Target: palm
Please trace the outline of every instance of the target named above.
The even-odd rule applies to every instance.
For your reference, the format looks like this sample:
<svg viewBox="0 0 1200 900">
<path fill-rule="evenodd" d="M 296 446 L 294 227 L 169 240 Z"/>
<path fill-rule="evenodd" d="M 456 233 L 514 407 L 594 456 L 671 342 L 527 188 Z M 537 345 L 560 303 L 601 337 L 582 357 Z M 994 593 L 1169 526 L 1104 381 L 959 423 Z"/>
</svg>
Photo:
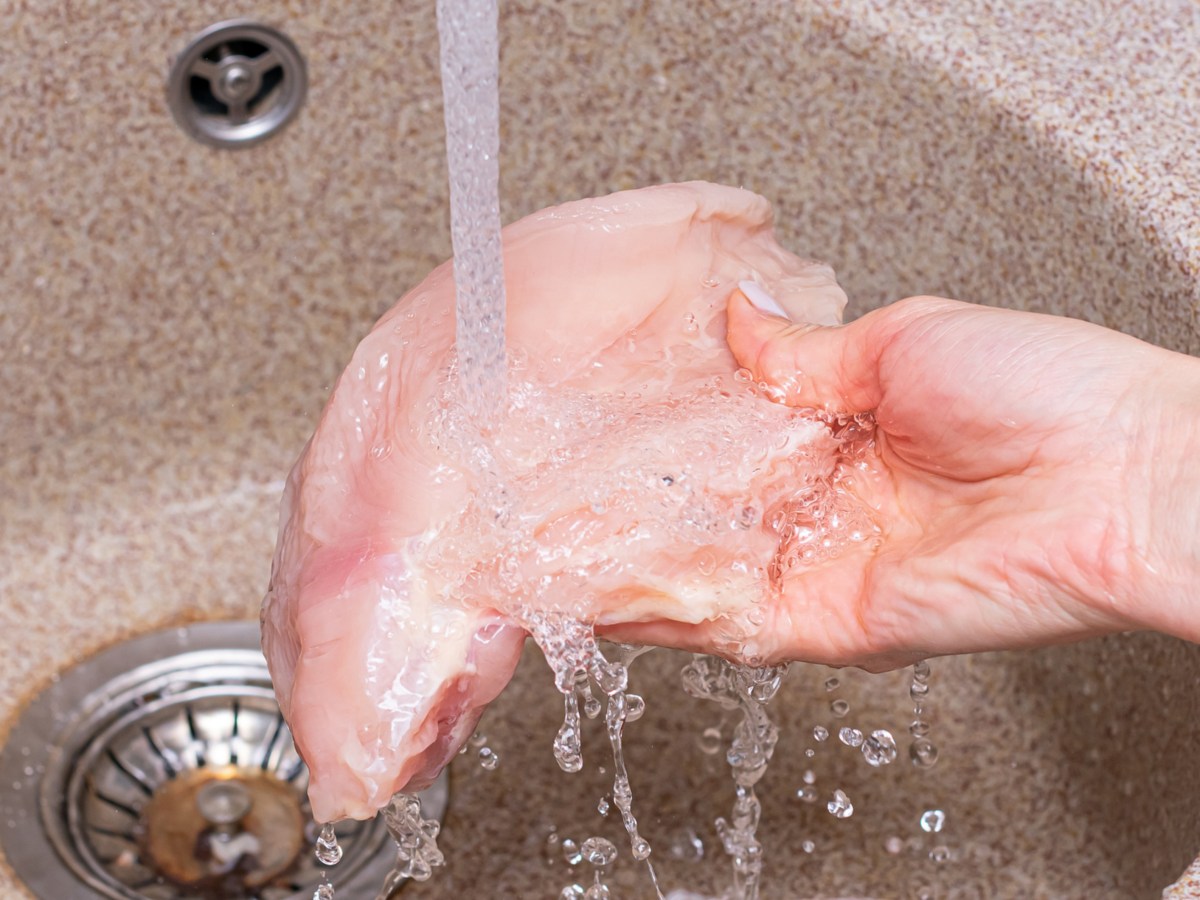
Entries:
<svg viewBox="0 0 1200 900">
<path fill-rule="evenodd" d="M 809 384 L 815 396 L 793 398 L 854 411 L 874 409 L 879 427 L 875 472 L 859 484 L 886 524 L 881 544 L 789 579 L 775 632 L 783 637 L 774 655 L 885 668 L 928 655 L 1044 643 L 1114 630 L 1124 623 L 1088 599 L 1105 590 L 1095 577 L 1106 570 L 1106 553 L 1119 531 L 1112 500 L 1122 494 L 1122 442 L 1111 438 L 1122 413 L 1121 388 L 1137 378 L 1138 356 L 1110 344 L 1132 340 L 1087 325 L 926 300 L 888 310 L 860 332 L 864 346 L 849 349 L 869 355 L 874 376 L 859 384 Z"/>
</svg>

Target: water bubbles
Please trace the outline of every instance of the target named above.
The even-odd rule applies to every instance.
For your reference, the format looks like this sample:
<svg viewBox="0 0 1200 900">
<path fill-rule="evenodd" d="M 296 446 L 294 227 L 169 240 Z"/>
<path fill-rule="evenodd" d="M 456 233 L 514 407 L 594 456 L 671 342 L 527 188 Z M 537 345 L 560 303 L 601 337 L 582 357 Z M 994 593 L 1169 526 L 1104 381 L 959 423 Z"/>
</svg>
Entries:
<svg viewBox="0 0 1200 900">
<path fill-rule="evenodd" d="M 601 837 L 593 837 L 586 839 L 581 849 L 582 857 L 591 864 L 598 867 L 605 867 L 611 865 L 616 859 L 618 854 L 617 849 L 611 841 Z"/>
<path fill-rule="evenodd" d="M 762 626 L 766 620 L 766 613 L 761 609 L 756 607 L 751 609 L 746 616 L 748 622 L 755 626 Z"/>
<path fill-rule="evenodd" d="M 827 728 L 818 725 L 813 728 L 813 736 L 816 741 L 823 742 L 829 738 L 829 732 Z"/>
<path fill-rule="evenodd" d="M 607 816 L 610 811 L 610 803 L 606 797 L 602 797 L 597 804 L 597 812 L 602 816 Z"/>
<path fill-rule="evenodd" d="M 898 752 L 896 742 L 891 733 L 886 730 L 876 730 L 866 737 L 861 746 L 861 751 L 868 764 L 874 767 L 889 765 L 897 758 Z"/>
<path fill-rule="evenodd" d="M 852 816 L 854 809 L 853 805 L 847 796 L 842 790 L 839 789 L 834 792 L 833 798 L 827 804 L 827 809 L 830 814 L 839 819 L 845 819 Z"/>
<path fill-rule="evenodd" d="M 926 770 L 936 764 L 938 757 L 938 751 L 935 745 L 927 739 L 922 738 L 912 741 L 909 751 L 913 765 Z"/>
<path fill-rule="evenodd" d="M 562 857 L 568 865 L 573 866 L 579 864 L 583 859 L 583 854 L 578 844 L 573 839 L 562 839 L 561 846 Z"/>
<path fill-rule="evenodd" d="M 326 866 L 334 866 L 342 859 L 343 851 L 338 842 L 333 823 L 327 823 L 322 826 L 318 837 L 316 841 L 315 852 L 316 857 L 320 863 Z"/>
<path fill-rule="evenodd" d="M 720 286 L 720 281 L 712 274 L 707 274 L 701 281 L 701 285 L 706 288 L 713 288 Z M 654 79 L 656 85 L 661 78 L 664 90 L 667 83 L 665 77 L 660 74 L 655 74 Z"/>
<path fill-rule="evenodd" d="M 938 833 L 942 830 L 945 820 L 945 814 L 943 810 L 939 809 L 930 809 L 923 812 L 920 818 L 919 823 L 922 830 L 927 833 Z"/>
<path fill-rule="evenodd" d="M 862 732 L 857 729 L 849 727 L 842 727 L 838 734 L 839 740 L 844 744 L 851 747 L 858 747 L 863 744 L 864 737 Z"/>
<path fill-rule="evenodd" d="M 478 752 L 479 763 L 482 768 L 488 771 L 492 771 L 496 769 L 500 760 L 499 756 L 490 747 L 481 747 Z"/>
<path fill-rule="evenodd" d="M 707 755 L 716 755 L 721 749 L 723 745 L 722 735 L 720 729 L 715 727 L 707 727 L 697 739 L 697 743 L 701 751 Z"/>
<path fill-rule="evenodd" d="M 695 315 L 689 312 L 684 316 L 683 333 L 690 336 L 695 334 L 699 331 L 699 327 L 697 324 Z"/>
<path fill-rule="evenodd" d="M 838 699 L 830 702 L 830 711 L 833 716 L 837 718 L 843 718 L 850 712 L 850 705 L 845 699 Z"/>
<path fill-rule="evenodd" d="M 810 840 L 804 840 L 801 844 L 801 849 L 807 854 L 812 854 L 815 850 L 815 843 Z"/>
<path fill-rule="evenodd" d="M 734 375 L 734 380 L 741 384 L 748 385 L 753 383 L 753 374 L 748 368 L 738 368 Z"/>
<path fill-rule="evenodd" d="M 827 692 L 832 692 L 838 689 L 841 683 L 839 677 L 833 676 L 826 679 L 824 683 L 824 687 Z"/>
</svg>

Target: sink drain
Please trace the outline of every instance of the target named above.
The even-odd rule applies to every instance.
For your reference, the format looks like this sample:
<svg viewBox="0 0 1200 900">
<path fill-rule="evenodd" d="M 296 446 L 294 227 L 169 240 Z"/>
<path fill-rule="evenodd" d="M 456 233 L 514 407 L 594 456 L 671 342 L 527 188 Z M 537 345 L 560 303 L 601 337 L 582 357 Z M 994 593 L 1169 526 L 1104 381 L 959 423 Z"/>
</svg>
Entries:
<svg viewBox="0 0 1200 900">
<path fill-rule="evenodd" d="M 395 853 L 382 820 L 338 823 L 337 834 L 344 856 L 336 868 L 327 870 L 312 853 L 317 833 L 306 798 L 308 774 L 274 698 L 254 622 L 204 624 L 146 636 L 103 652 L 68 672 L 32 702 L 14 728 L 0 758 L 0 841 L 9 863 L 33 893 L 47 900 L 113 898 L 120 900 L 233 900 L 309 900 L 326 872 L 345 896 L 375 896 L 391 868 Z M 421 797 L 425 814 L 442 819 L 448 797 L 445 776 Z"/>
</svg>

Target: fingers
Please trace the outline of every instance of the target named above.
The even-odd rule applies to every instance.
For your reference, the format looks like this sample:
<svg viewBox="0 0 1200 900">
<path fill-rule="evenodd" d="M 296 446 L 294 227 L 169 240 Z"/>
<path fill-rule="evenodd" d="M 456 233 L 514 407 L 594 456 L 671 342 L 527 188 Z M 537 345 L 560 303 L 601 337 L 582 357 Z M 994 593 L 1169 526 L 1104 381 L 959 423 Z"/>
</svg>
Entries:
<svg viewBox="0 0 1200 900">
<path fill-rule="evenodd" d="M 864 318 L 845 326 L 819 326 L 793 323 L 775 312 L 782 310 L 758 298 L 766 313 L 748 299 L 746 288 L 732 293 L 727 306 L 728 326 L 727 341 L 739 364 L 751 371 L 755 379 L 782 390 L 787 405 L 816 407 L 841 412 L 855 413 L 873 410 L 878 404 L 881 393 L 878 374 L 878 355 L 870 339 L 869 323 Z M 750 293 L 758 294 L 747 284 Z"/>
</svg>

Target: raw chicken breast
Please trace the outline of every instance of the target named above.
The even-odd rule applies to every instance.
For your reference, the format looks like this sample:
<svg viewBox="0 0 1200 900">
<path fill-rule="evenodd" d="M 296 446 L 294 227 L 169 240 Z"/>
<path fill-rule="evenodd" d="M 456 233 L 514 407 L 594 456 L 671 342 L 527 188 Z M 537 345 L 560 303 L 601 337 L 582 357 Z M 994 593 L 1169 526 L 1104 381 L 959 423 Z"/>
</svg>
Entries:
<svg viewBox="0 0 1200 900">
<path fill-rule="evenodd" d="M 471 733 L 483 709 L 508 683 L 527 634 L 537 637 L 564 686 L 582 635 L 639 625 L 658 641 L 688 643 L 687 628 L 705 627 L 714 650 L 733 657 L 745 654 L 782 571 L 820 558 L 823 521 L 847 523 L 861 515 L 850 505 L 831 518 L 813 510 L 844 501 L 827 488 L 839 441 L 819 416 L 771 402 L 738 370 L 725 341 L 725 305 L 740 279 L 755 279 L 797 320 L 836 324 L 846 299 L 827 267 L 799 260 L 776 245 L 768 202 L 749 191 L 689 182 L 562 204 L 505 228 L 510 407 L 497 431 L 482 440 L 455 404 L 453 267 L 443 264 L 383 317 L 354 353 L 287 485 L 272 576 L 262 613 L 263 643 L 281 706 L 311 772 L 310 797 L 318 821 L 371 817 L 396 791 L 427 786 Z"/>
</svg>

